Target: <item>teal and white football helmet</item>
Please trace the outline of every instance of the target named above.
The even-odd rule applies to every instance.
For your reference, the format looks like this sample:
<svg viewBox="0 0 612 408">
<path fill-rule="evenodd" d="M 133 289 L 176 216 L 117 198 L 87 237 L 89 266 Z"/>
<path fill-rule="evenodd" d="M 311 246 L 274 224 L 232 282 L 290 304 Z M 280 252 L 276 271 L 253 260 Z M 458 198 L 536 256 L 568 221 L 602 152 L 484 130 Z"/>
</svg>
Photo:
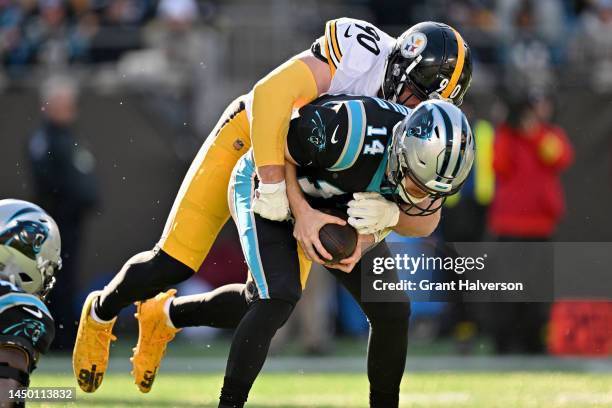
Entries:
<svg viewBox="0 0 612 408">
<path fill-rule="evenodd" d="M 420 103 L 402 122 L 395 126 L 392 141 L 389 147 L 387 174 L 389 180 L 396 190 L 394 197 L 400 196 L 402 202 L 409 205 L 400 207 L 407 210 L 414 209 L 420 211 L 410 215 L 430 215 L 440 208 L 445 198 L 458 192 L 467 179 L 473 164 L 475 155 L 475 142 L 467 118 L 459 108 L 449 102 L 440 100 L 428 100 Z M 431 198 L 428 205 L 424 207 L 410 197 L 404 186 L 406 176 Z"/>
<path fill-rule="evenodd" d="M 38 206 L 26 201 L 11 199 L 0 200 L 0 278 L 7 280 L 29 293 L 35 294 L 44 298 L 52 288 L 55 281 L 54 273 L 61 268 L 61 240 L 59 230 L 56 223 L 43 209 Z"/>
</svg>

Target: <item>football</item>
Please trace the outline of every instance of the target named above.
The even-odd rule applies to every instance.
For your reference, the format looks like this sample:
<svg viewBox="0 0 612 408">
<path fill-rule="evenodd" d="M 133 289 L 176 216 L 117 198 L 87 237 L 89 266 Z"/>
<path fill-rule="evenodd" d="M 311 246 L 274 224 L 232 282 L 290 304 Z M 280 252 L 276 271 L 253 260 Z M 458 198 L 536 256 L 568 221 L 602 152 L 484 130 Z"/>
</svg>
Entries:
<svg viewBox="0 0 612 408">
<path fill-rule="evenodd" d="M 334 257 L 328 262 L 334 263 L 346 258 L 353 254 L 357 244 L 358 238 L 356 229 L 347 223 L 343 226 L 335 224 L 327 224 L 322 227 L 319 232 L 319 238 L 323 247 Z M 321 209 L 322 212 L 347 220 L 347 214 L 343 210 L 328 208 L 330 209 Z"/>
</svg>

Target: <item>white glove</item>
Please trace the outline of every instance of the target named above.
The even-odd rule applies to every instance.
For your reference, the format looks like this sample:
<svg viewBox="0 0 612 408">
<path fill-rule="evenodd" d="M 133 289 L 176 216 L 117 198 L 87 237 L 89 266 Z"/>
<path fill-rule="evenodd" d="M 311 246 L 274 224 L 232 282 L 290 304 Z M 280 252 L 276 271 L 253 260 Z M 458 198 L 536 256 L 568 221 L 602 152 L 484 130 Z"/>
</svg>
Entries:
<svg viewBox="0 0 612 408">
<path fill-rule="evenodd" d="M 290 211 L 288 199 L 286 193 L 286 187 L 284 179 L 283 182 L 268 184 L 260 182 L 255 192 L 255 197 L 252 204 L 253 212 L 258 214 L 262 217 L 274 221 L 284 221 L 288 219 L 290 215 Z"/>
<path fill-rule="evenodd" d="M 374 233 L 383 229 L 396 226 L 399 220 L 400 210 L 396 203 L 387 200 L 379 194 L 374 192 L 365 192 L 361 193 L 354 193 L 353 198 L 348 204 L 349 207 L 347 212 L 349 216 L 348 223 L 357 229 L 360 234 L 365 234 Z"/>
</svg>

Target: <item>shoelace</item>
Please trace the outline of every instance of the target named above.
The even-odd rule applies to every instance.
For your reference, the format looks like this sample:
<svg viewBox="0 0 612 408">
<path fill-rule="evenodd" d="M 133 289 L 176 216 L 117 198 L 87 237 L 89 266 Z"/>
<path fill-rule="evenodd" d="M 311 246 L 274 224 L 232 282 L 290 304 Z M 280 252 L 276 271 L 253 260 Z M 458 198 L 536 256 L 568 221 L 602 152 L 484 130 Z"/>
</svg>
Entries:
<svg viewBox="0 0 612 408">
<path fill-rule="evenodd" d="M 114 341 L 118 338 L 109 331 L 104 330 L 100 330 L 96 335 L 96 339 L 98 344 L 100 347 L 94 350 L 102 352 L 109 342 Z"/>
</svg>

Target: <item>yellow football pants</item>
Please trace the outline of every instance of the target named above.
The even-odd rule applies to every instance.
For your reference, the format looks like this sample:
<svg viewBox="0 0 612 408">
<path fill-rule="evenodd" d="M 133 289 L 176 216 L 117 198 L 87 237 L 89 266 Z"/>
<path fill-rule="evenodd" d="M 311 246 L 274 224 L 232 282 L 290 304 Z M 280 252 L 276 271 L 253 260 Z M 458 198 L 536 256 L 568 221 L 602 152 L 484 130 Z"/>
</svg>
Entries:
<svg viewBox="0 0 612 408">
<path fill-rule="evenodd" d="M 159 245 L 168 254 L 194 270 L 197 271 L 210 250 L 219 232 L 229 218 L 227 195 L 229 180 L 234 166 L 238 160 L 250 147 L 249 124 L 245 109 L 243 97 L 239 97 L 229 105 L 199 151 L 192 163 L 182 183 L 165 226 Z"/>
<path fill-rule="evenodd" d="M 246 114 L 244 96 L 238 98 L 229 105 L 208 137 L 193 161 L 182 183 L 168 218 L 161 238 L 158 244 L 166 253 L 188 266 L 193 270 L 197 271 L 209 252 L 220 231 L 229 218 L 230 214 L 228 204 L 228 187 L 233 169 L 238 160 L 251 147 L 249 122 Z M 304 287 L 311 265 L 300 249 L 299 254 L 302 283 Z"/>
</svg>

